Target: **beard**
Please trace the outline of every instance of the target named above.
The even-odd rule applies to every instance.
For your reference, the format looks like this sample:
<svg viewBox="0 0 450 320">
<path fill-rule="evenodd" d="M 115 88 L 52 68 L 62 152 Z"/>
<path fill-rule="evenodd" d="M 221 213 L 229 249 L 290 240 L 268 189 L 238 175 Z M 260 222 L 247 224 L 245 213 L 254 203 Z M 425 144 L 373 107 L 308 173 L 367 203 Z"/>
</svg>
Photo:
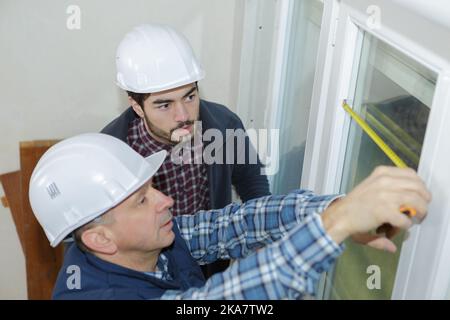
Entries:
<svg viewBox="0 0 450 320">
<path fill-rule="evenodd" d="M 195 122 L 194 120 L 190 120 L 182 122 L 179 123 L 176 127 L 172 129 L 168 132 L 161 129 L 160 129 L 151 123 L 146 114 L 144 112 L 144 119 L 146 123 L 147 127 L 147 128 L 152 135 L 157 138 L 161 140 L 164 144 L 172 145 L 176 145 L 180 142 L 178 141 L 173 141 L 171 137 L 172 137 L 172 133 L 176 130 L 181 128 L 185 126 L 190 126 L 194 124 Z M 193 131 L 192 134 L 194 133 Z"/>
</svg>

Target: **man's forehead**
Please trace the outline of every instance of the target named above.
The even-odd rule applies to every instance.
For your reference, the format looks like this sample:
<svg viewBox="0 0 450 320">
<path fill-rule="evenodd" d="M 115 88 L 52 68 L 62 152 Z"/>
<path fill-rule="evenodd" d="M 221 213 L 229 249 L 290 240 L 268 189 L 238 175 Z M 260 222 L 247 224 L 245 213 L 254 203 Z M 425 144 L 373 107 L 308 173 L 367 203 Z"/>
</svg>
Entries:
<svg viewBox="0 0 450 320">
<path fill-rule="evenodd" d="M 146 181 L 139 190 L 140 191 L 144 191 L 148 189 L 148 187 L 150 187 L 152 185 L 153 181 L 153 177 Z"/>
<path fill-rule="evenodd" d="M 147 191 L 148 187 L 152 184 L 152 178 L 151 178 L 146 182 L 130 196 L 130 198 L 134 198 L 135 197 L 143 194 Z"/>
</svg>

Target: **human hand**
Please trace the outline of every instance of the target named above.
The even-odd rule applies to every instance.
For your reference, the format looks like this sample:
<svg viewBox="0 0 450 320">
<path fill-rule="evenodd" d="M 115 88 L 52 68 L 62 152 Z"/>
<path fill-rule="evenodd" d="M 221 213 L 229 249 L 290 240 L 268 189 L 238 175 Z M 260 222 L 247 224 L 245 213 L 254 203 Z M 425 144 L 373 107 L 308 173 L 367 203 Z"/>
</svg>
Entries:
<svg viewBox="0 0 450 320">
<path fill-rule="evenodd" d="M 407 168 L 402 169 L 393 167 L 380 166 L 375 169 L 372 174 L 357 186 L 346 196 L 332 203 L 322 215 L 324 227 L 333 239 L 338 243 L 343 242 L 349 235 L 363 234 L 387 222 L 394 227 L 406 230 L 412 226 L 412 221 L 407 215 L 400 213 L 399 207 L 403 206 L 414 207 L 417 212 L 416 219 L 421 220 L 425 217 L 428 204 L 431 200 L 431 195 L 426 188 L 423 182 L 413 169 Z M 371 239 L 366 237 L 366 242 L 375 241 L 375 244 L 392 251 L 394 244 L 384 236 L 377 236 Z"/>
<path fill-rule="evenodd" d="M 361 233 L 353 234 L 351 238 L 355 243 L 369 246 L 369 247 L 380 250 L 384 250 L 392 253 L 396 253 L 397 248 L 393 241 L 389 240 L 394 236 L 375 234 L 367 232 L 368 233 Z M 396 234 L 401 230 L 397 228 L 393 228 L 390 230 L 395 230 Z"/>
</svg>

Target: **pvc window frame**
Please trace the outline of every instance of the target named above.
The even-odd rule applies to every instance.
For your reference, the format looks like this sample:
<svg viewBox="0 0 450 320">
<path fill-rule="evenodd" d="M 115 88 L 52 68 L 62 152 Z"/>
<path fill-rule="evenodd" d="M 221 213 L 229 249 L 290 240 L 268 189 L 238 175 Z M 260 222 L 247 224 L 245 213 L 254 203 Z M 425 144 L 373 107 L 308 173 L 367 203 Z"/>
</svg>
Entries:
<svg viewBox="0 0 450 320">
<path fill-rule="evenodd" d="M 431 46 L 433 40 L 407 31 L 393 17 L 400 19 L 414 19 L 415 28 L 422 27 L 437 35 L 450 34 L 450 29 L 443 29 L 441 25 L 425 19 L 416 12 L 409 10 L 398 3 L 385 0 L 324 0 L 324 15 L 321 33 L 318 58 L 309 125 L 302 182 L 302 187 L 311 189 L 318 193 L 337 193 L 341 184 L 350 120 L 341 107 L 342 99 L 349 99 L 349 93 L 354 91 L 354 66 L 360 44 L 358 37 L 359 32 L 364 31 L 369 33 L 400 51 L 436 73 L 438 77 L 436 85 L 418 171 L 433 195 L 426 220 L 412 228 L 408 238 L 403 245 L 392 295 L 392 299 L 445 299 L 450 281 L 450 188 L 448 184 L 450 173 L 448 166 L 450 162 L 450 149 L 447 144 L 450 132 L 450 57 L 444 51 L 445 47 L 438 44 Z M 383 20 L 379 28 L 369 28 L 367 8 L 375 4 L 381 11 Z M 434 41 L 440 41 L 438 36 Z"/>
</svg>

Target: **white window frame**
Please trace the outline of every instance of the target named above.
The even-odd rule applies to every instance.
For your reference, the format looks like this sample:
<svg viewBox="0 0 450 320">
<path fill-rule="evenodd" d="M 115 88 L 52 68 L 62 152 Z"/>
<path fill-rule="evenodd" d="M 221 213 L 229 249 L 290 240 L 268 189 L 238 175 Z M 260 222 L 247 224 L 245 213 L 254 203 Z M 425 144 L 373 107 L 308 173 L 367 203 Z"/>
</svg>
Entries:
<svg viewBox="0 0 450 320">
<path fill-rule="evenodd" d="M 294 2 L 300 0 L 244 0 L 244 12 L 243 34 L 237 112 L 243 121 L 246 128 L 257 128 L 276 129 L 280 128 L 280 116 L 284 101 L 283 97 L 285 85 L 285 75 L 289 67 L 287 64 L 291 37 L 293 20 Z M 270 150 L 270 158 L 275 160 L 278 156 L 279 149 Z M 257 150 L 261 159 L 266 159 L 266 154 L 269 150 Z M 273 186 L 274 176 L 269 174 L 268 179 L 271 186 Z M 250 139 L 255 146 L 257 145 L 256 137 L 250 136 Z M 322 24 L 329 30 L 326 20 L 322 19 Z M 314 0 L 323 2 L 325 0 Z"/>
<path fill-rule="evenodd" d="M 447 166 L 450 162 L 450 54 L 447 45 L 442 43 L 450 36 L 450 28 L 443 26 L 437 21 L 433 22 L 423 17 L 412 7 L 404 7 L 408 2 L 381 0 L 325 0 L 324 14 L 314 88 L 303 172 L 302 186 L 320 193 L 334 193 L 339 191 L 343 168 L 350 121 L 341 106 L 343 99 L 347 99 L 352 85 L 351 81 L 359 28 L 375 36 L 438 74 L 438 80 L 436 86 L 418 171 L 434 196 L 429 208 L 429 215 L 423 223 L 412 228 L 408 238 L 403 244 L 392 296 L 393 299 L 446 299 L 450 280 L 450 170 Z M 368 17 L 367 8 L 375 4 L 381 11 L 381 25 L 376 30 L 367 26 Z"/>
</svg>

